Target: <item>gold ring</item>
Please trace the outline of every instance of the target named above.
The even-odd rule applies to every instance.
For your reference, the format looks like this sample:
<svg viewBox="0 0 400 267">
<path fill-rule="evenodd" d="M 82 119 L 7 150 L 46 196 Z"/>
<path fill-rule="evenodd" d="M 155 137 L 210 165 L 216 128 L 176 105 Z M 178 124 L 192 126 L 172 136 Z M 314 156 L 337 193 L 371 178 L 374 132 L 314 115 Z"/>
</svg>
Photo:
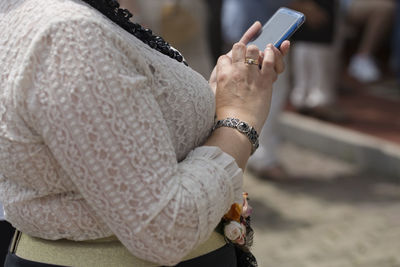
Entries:
<svg viewBox="0 0 400 267">
<path fill-rule="evenodd" d="M 259 64 L 258 60 L 257 60 L 250 58 L 245 58 L 245 63 L 251 65 L 259 65 Z"/>
</svg>

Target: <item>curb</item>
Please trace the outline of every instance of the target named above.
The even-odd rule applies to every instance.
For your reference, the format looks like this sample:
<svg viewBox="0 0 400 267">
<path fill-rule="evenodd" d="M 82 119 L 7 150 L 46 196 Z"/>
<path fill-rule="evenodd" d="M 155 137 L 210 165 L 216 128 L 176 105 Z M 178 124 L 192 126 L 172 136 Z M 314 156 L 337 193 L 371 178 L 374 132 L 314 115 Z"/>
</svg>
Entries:
<svg viewBox="0 0 400 267">
<path fill-rule="evenodd" d="M 284 139 L 305 147 L 357 164 L 363 169 L 369 171 L 375 171 L 379 173 L 395 177 L 400 178 L 400 145 L 349 129 L 292 112 L 284 111 L 279 118 L 279 129 L 282 134 Z"/>
</svg>

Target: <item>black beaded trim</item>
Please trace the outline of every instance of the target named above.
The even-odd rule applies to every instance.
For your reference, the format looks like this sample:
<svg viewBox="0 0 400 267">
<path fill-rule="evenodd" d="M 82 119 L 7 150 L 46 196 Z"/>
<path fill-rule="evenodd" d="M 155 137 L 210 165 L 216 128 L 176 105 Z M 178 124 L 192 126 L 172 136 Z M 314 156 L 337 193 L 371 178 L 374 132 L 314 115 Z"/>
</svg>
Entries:
<svg viewBox="0 0 400 267">
<path fill-rule="evenodd" d="M 213 128 L 213 131 L 218 128 L 223 127 L 228 127 L 237 129 L 240 132 L 246 135 L 249 139 L 252 145 L 252 150 L 251 154 L 253 154 L 259 146 L 259 136 L 256 130 L 251 126 L 247 123 L 238 119 L 234 118 L 227 118 L 222 120 L 218 120 L 215 124 Z"/>
<path fill-rule="evenodd" d="M 171 47 L 169 43 L 165 41 L 162 37 L 154 35 L 150 29 L 143 28 L 139 23 L 133 23 L 130 19 L 133 15 L 126 9 L 122 9 L 119 4 L 117 0 L 82 0 L 103 14 L 115 23 L 133 35 L 152 48 L 178 61 L 183 63 L 187 66 L 188 65 L 179 51 Z"/>
</svg>

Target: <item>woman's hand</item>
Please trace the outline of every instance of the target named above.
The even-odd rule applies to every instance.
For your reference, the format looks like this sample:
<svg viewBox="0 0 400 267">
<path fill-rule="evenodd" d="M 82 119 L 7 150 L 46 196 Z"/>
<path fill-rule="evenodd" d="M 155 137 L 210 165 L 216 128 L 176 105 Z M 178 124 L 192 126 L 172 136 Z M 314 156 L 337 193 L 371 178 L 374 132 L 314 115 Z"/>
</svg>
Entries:
<svg viewBox="0 0 400 267">
<path fill-rule="evenodd" d="M 259 133 L 267 117 L 269 110 L 272 92 L 272 84 L 277 79 L 277 75 L 284 71 L 283 57 L 289 50 L 290 43 L 286 41 L 282 44 L 281 51 L 269 44 L 264 51 L 260 51 L 256 46 L 252 45 L 246 47 L 246 45 L 261 28 L 261 24 L 257 21 L 244 35 L 239 42 L 234 45 L 232 50 L 226 55 L 220 57 L 211 77 L 210 84 L 213 88 L 216 96 L 216 114 L 218 119 L 222 119 L 228 117 L 234 117 L 247 122 L 253 126 Z M 259 66 L 245 63 L 246 57 L 259 61 Z"/>
<path fill-rule="evenodd" d="M 256 21 L 244 34 L 239 41 L 239 43 L 242 43 L 246 45 L 254 38 L 261 29 L 262 27 L 261 23 L 258 21 Z M 209 83 L 215 95 L 215 93 L 217 84 L 216 83 L 216 66 L 215 66 L 211 74 L 209 81 Z M 290 46 L 290 42 L 286 41 L 284 41 L 280 47 L 280 50 L 283 56 L 287 55 Z M 232 50 L 230 50 L 226 55 L 232 58 Z"/>
<path fill-rule="evenodd" d="M 272 84 L 276 79 L 278 74 L 284 71 L 283 56 L 287 54 L 290 46 L 290 42 L 286 41 L 282 43 L 280 50 L 270 45 L 262 52 L 255 46 L 246 47 L 246 44 L 258 33 L 261 28 L 261 24 L 256 21 L 243 36 L 239 42 L 234 45 L 232 50 L 227 54 L 220 57 L 216 66 L 212 74 L 209 82 L 214 91 L 216 99 L 216 111 L 217 119 L 224 119 L 228 117 L 233 117 L 249 123 L 259 133 L 268 115 L 272 92 Z M 246 136 L 239 132 L 226 127 L 222 127 L 215 130 L 208 139 L 204 145 L 217 146 L 230 155 L 235 159 L 239 167 L 244 170 L 251 151 L 251 144 Z M 257 60 L 261 65 L 249 64 L 245 63 L 246 58 Z"/>
<path fill-rule="evenodd" d="M 239 43 L 242 43 L 246 45 L 260 30 L 262 27 L 261 23 L 257 21 L 244 33 L 244 34 L 240 40 Z M 209 83 L 215 95 L 215 93 L 217 84 L 215 83 L 217 82 L 216 77 L 216 66 L 215 66 L 211 74 L 209 81 Z M 230 57 L 232 57 L 232 50 L 230 50 L 226 55 Z"/>
<path fill-rule="evenodd" d="M 220 57 L 217 64 L 216 73 L 217 78 L 216 99 L 216 114 L 218 119 L 223 119 L 227 117 L 233 117 L 247 122 L 254 127 L 259 133 L 267 117 L 272 94 L 272 84 L 277 79 L 277 75 L 284 70 L 282 56 L 278 49 L 269 44 L 262 54 L 257 46 L 251 45 L 247 47 L 242 43 L 237 43 L 233 46 L 232 53 L 232 58 L 226 55 Z M 249 64 L 245 63 L 245 59 L 252 59 L 260 62 L 258 64 Z"/>
</svg>

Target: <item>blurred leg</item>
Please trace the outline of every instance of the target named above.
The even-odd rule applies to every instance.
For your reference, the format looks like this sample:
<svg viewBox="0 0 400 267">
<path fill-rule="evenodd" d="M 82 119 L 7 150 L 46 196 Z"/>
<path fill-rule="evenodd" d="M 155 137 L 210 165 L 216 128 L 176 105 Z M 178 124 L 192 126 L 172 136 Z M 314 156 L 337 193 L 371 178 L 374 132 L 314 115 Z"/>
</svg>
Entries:
<svg viewBox="0 0 400 267">
<path fill-rule="evenodd" d="M 393 57 L 392 61 L 393 67 L 396 72 L 396 76 L 398 81 L 400 82 L 400 0 L 397 0 L 396 14 L 395 19 L 394 29 L 393 36 L 393 40 L 392 49 Z"/>
<path fill-rule="evenodd" d="M 286 100 L 289 87 L 289 68 L 287 65 L 285 72 L 280 75 L 274 85 L 273 93 L 272 97 L 272 101 L 268 118 L 263 128 L 259 139 L 260 143 L 260 147 L 258 149 L 250 158 L 248 163 L 250 168 L 254 170 L 259 171 L 265 170 L 273 166 L 278 164 L 277 151 L 279 144 L 280 139 L 279 132 L 277 127 L 279 116 L 281 113 Z"/>
<path fill-rule="evenodd" d="M 365 27 L 358 51 L 359 54 L 365 54 L 369 55 L 373 53 L 387 34 L 392 24 L 396 5 L 394 1 L 390 0 L 357 0 L 350 6 L 349 15 L 350 21 L 359 24 L 365 24 Z"/>
<path fill-rule="evenodd" d="M 357 53 L 350 59 L 349 68 L 349 74 L 361 82 L 375 82 L 381 78 L 381 72 L 372 55 L 379 46 L 387 37 L 388 31 L 391 26 L 395 9 L 395 2 L 392 0 L 355 0 L 350 7 L 348 15 L 350 22 L 364 27 L 364 29 Z"/>
<path fill-rule="evenodd" d="M 214 65 L 217 61 L 220 55 L 222 55 L 223 51 L 223 44 L 221 28 L 222 0 L 206 0 L 208 7 L 209 16 L 208 17 L 208 37 L 210 49 L 213 57 Z"/>
<path fill-rule="evenodd" d="M 303 42 L 299 41 L 294 44 L 292 48 L 292 62 L 293 84 L 293 89 L 290 95 L 290 100 L 292 105 L 299 109 L 304 108 L 306 104 L 305 101 L 308 94 L 309 86 L 309 80 L 311 77 L 310 72 L 310 68 L 309 61 L 311 60 L 309 55 L 310 51 L 308 48 L 308 42 Z"/>
<path fill-rule="evenodd" d="M 331 45 L 311 43 L 308 45 L 307 52 L 308 58 L 310 62 L 309 66 L 311 74 L 309 80 L 309 91 L 306 100 L 306 106 L 310 108 L 321 106 L 328 106 L 333 104 L 335 100 L 335 85 L 334 80 L 336 76 L 336 67 L 337 65 L 333 46 Z"/>
</svg>

